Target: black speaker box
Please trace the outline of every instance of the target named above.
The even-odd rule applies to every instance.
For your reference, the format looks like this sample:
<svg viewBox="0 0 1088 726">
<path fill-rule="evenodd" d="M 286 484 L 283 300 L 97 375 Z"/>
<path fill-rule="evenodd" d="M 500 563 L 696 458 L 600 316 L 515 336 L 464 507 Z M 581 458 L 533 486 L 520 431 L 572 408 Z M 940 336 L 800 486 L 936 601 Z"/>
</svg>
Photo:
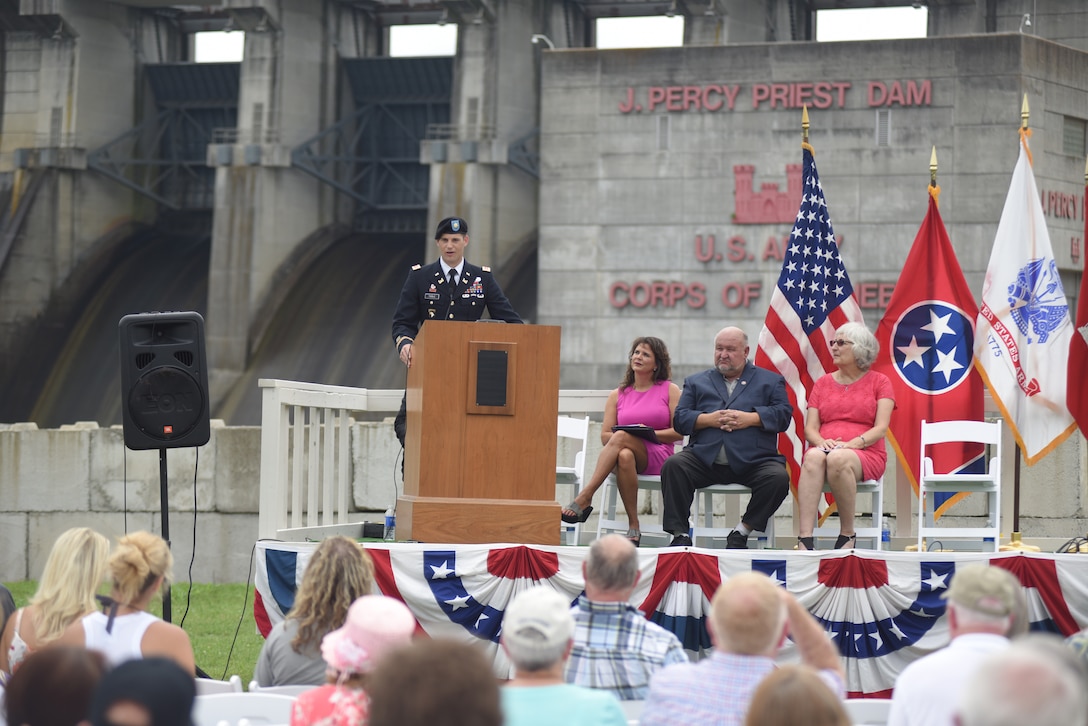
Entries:
<svg viewBox="0 0 1088 726">
<path fill-rule="evenodd" d="M 203 317 L 195 312 L 151 312 L 124 316 L 119 323 L 123 427 L 125 444 L 129 449 L 140 450 L 202 446 L 210 440 L 208 381 Z"/>
</svg>

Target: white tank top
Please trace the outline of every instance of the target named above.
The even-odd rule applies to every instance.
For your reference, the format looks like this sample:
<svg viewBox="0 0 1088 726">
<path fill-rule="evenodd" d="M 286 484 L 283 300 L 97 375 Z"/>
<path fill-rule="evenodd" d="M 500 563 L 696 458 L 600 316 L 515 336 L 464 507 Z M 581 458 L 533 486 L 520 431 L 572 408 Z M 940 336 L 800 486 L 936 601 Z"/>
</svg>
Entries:
<svg viewBox="0 0 1088 726">
<path fill-rule="evenodd" d="M 105 632 L 109 617 L 105 614 L 96 612 L 83 617 L 82 621 L 85 638 L 85 648 L 102 652 L 111 667 L 115 667 L 124 662 L 143 658 L 141 647 L 142 638 L 149 627 L 160 619 L 146 611 L 116 616 L 110 633 Z"/>
</svg>

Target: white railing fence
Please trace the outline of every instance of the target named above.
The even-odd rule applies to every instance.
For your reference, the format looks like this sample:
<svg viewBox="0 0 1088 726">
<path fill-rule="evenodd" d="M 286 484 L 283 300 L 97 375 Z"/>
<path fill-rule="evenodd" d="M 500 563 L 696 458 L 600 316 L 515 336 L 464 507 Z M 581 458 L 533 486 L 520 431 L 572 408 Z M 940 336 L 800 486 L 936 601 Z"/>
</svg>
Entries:
<svg viewBox="0 0 1088 726">
<path fill-rule="evenodd" d="M 296 539 L 317 538 L 337 531 L 357 535 L 363 519 L 352 503 L 353 462 L 352 414 L 356 412 L 376 412 L 394 415 L 399 409 L 404 391 L 399 389 L 368 389 L 261 378 L 262 399 L 260 491 L 258 523 L 259 538 Z M 559 414 L 599 414 L 603 409 L 609 390 L 560 390 L 559 395 Z"/>
</svg>

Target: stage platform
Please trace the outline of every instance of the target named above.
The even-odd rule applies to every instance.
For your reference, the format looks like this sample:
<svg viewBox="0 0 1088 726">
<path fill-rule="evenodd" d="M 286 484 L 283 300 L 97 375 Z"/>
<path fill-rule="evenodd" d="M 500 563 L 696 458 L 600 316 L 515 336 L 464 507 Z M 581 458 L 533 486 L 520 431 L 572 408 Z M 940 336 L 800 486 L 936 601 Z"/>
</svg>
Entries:
<svg viewBox="0 0 1088 726">
<path fill-rule="evenodd" d="M 641 577 L 632 601 L 653 620 L 676 633 L 694 659 L 711 647 L 706 629 L 709 601 L 717 586 L 730 576 L 748 570 L 762 571 L 785 586 L 826 628 L 844 658 L 849 693 L 854 697 L 888 695 L 897 674 L 910 662 L 948 643 L 944 594 L 957 566 L 978 561 L 1006 568 L 1017 576 L 1024 588 L 1031 628 L 1069 635 L 1088 625 L 1088 554 L 831 551 L 675 549 L 640 549 Z M 422 630 L 432 637 L 449 637 L 477 643 L 488 652 L 500 677 L 510 675 L 510 664 L 497 646 L 503 611 L 514 595 L 538 582 L 546 583 L 574 601 L 583 590 L 581 565 L 588 548 L 514 545 L 459 545 L 367 543 L 365 547 L 375 562 L 377 586 L 384 594 L 403 600 L 415 615 Z M 256 543 L 255 616 L 262 634 L 282 619 L 293 603 L 294 591 L 316 543 L 294 543 L 263 540 Z M 789 642 L 780 657 L 784 663 L 798 658 Z"/>
</svg>

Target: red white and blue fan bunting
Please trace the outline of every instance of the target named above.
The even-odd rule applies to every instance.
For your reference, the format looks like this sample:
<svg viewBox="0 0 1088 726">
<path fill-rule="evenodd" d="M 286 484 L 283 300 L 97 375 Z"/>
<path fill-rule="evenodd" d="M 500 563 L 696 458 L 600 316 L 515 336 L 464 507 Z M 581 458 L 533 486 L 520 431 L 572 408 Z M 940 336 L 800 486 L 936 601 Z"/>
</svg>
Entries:
<svg viewBox="0 0 1088 726">
<path fill-rule="evenodd" d="M 817 556 L 783 551 L 653 550 L 639 551 L 641 578 L 632 600 L 649 618 L 676 633 L 692 657 L 699 657 L 712 647 L 706 628 L 710 600 L 720 583 L 741 571 L 762 571 L 788 589 L 824 625 L 844 659 L 850 695 L 888 695 L 898 673 L 913 660 L 947 644 L 948 630 L 942 597 L 959 566 L 972 562 L 985 562 L 1009 569 L 1024 585 L 1031 628 L 1070 635 L 1088 623 L 1088 557 L 1079 554 L 962 553 L 830 552 Z M 403 600 L 416 616 L 421 629 L 430 636 L 456 638 L 475 643 L 488 652 L 499 675 L 510 675 L 510 665 L 498 645 L 504 609 L 518 592 L 544 582 L 574 602 L 583 591 L 582 562 L 586 548 L 507 545 L 480 545 L 366 544 L 375 564 L 377 585 L 384 594 Z M 255 619 L 264 634 L 288 612 L 314 543 L 261 542 L 257 546 Z M 797 660 L 796 649 L 788 641 L 779 660 Z"/>
</svg>

